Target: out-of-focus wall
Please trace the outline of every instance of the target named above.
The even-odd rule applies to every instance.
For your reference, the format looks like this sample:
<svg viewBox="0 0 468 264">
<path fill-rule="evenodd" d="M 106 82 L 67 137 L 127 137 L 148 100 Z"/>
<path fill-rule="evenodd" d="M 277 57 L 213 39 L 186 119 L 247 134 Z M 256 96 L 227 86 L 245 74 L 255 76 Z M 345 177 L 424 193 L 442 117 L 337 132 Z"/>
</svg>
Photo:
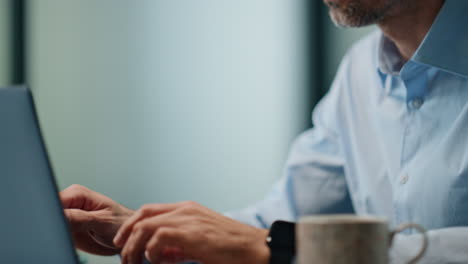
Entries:
<svg viewBox="0 0 468 264">
<path fill-rule="evenodd" d="M 11 32 L 11 1 L 7 0 L 0 0 L 0 39 L 3 41 L 0 41 L 0 86 L 5 86 L 10 84 L 11 79 L 11 69 L 10 65 L 11 59 L 11 40 L 10 36 Z"/>
<path fill-rule="evenodd" d="M 270 188 L 271 184 L 280 177 L 291 139 L 308 125 L 309 116 L 307 112 L 305 54 L 306 50 L 304 14 L 306 1 L 273 0 L 144 0 L 138 1 L 116 0 L 42 0 L 27 2 L 28 78 L 37 102 L 39 116 L 59 184 L 63 188 L 73 183 L 82 184 L 105 194 L 130 207 L 137 208 L 144 203 L 171 202 L 183 200 L 194 200 L 220 211 L 243 207 L 261 198 Z M 117 263 L 113 260 L 88 256 L 92 263 Z"/>
<path fill-rule="evenodd" d="M 304 1 L 274 0 L 200 0 L 196 1 L 168 0 L 129 1 L 125 0 L 42 0 L 28 2 L 28 78 L 37 101 L 39 115 L 60 187 L 80 183 L 104 193 L 131 207 L 138 208 L 142 203 L 169 202 L 189 199 L 199 201 L 219 211 L 241 207 L 261 198 L 280 175 L 291 139 L 307 126 L 306 99 L 305 68 Z"/>
</svg>

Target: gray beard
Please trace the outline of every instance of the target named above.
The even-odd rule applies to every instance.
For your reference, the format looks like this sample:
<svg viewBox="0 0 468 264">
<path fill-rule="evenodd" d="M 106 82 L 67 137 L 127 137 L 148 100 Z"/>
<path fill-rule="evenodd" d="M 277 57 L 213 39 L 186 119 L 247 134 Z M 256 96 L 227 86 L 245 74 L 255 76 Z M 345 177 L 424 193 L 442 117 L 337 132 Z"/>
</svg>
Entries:
<svg viewBox="0 0 468 264">
<path fill-rule="evenodd" d="M 330 15 L 335 25 L 341 27 L 360 27 L 378 23 L 379 22 L 387 17 L 390 11 L 404 0 L 389 0 L 385 6 L 379 8 L 373 9 L 369 9 L 363 6 L 358 2 L 351 3 L 345 8 L 339 6 L 332 2 L 327 3 L 329 7 L 330 11 Z"/>
</svg>

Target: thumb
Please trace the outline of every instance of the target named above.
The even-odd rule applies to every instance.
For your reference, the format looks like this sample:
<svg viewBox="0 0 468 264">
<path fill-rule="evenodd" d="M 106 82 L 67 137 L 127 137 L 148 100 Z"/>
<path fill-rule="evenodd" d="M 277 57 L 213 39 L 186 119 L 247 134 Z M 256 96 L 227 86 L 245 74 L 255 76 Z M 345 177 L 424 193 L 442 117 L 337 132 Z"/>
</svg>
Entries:
<svg viewBox="0 0 468 264">
<path fill-rule="evenodd" d="M 66 209 L 65 208 L 64 213 L 69 223 L 72 230 L 72 232 L 79 232 L 86 231 L 93 221 L 95 221 L 95 215 L 90 212 L 78 209 Z"/>
</svg>

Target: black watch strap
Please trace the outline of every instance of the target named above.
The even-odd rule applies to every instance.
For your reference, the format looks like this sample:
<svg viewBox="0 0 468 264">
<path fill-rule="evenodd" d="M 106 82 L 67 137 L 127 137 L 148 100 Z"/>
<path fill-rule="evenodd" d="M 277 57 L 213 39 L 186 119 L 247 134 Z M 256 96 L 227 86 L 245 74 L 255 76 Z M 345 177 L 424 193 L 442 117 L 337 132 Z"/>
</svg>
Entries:
<svg viewBox="0 0 468 264">
<path fill-rule="evenodd" d="M 293 258 L 295 254 L 296 249 L 295 244 L 295 223 L 291 222 L 281 221 L 275 221 L 272 225 L 268 236 L 266 240 L 267 245 L 270 249 L 271 256 L 270 260 L 270 264 L 291 264 Z"/>
</svg>

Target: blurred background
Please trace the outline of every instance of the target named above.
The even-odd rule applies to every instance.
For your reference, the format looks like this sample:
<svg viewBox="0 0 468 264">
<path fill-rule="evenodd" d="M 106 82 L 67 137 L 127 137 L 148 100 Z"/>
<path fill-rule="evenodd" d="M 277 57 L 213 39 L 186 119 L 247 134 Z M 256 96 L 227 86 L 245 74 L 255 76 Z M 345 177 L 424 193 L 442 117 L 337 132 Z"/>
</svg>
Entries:
<svg viewBox="0 0 468 264">
<path fill-rule="evenodd" d="M 39 117 L 60 189 L 76 182 L 107 195 L 131 208 L 139 208 L 142 204 L 194 200 L 218 211 L 225 211 L 244 207 L 262 198 L 273 182 L 279 179 L 292 139 L 311 125 L 310 114 L 314 106 L 328 89 L 341 58 L 352 43 L 373 29 L 337 29 L 330 21 L 322 1 L 297 0 L 0 0 L 0 70 L 0 86 L 25 83 L 31 87 L 37 104 Z M 91 264 L 117 263 L 116 258 L 86 256 Z"/>
</svg>

